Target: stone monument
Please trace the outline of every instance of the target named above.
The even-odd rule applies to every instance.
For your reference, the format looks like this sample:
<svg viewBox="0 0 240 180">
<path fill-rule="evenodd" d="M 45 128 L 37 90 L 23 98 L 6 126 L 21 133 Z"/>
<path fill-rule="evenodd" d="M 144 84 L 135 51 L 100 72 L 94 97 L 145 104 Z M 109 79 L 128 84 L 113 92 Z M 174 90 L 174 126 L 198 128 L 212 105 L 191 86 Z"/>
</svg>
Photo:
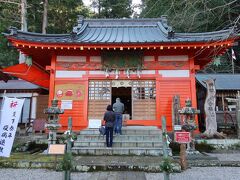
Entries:
<svg viewBox="0 0 240 180">
<path fill-rule="evenodd" d="M 216 137 L 219 138 L 225 138 L 225 135 L 222 133 L 217 132 L 217 125 L 215 108 L 216 104 L 216 94 L 215 79 L 208 79 L 204 81 L 202 81 L 206 84 L 207 90 L 207 95 L 205 101 L 204 107 L 205 115 L 205 119 L 206 129 L 204 133 L 203 132 L 203 136 L 205 136 L 208 138 L 212 138 Z"/>
</svg>

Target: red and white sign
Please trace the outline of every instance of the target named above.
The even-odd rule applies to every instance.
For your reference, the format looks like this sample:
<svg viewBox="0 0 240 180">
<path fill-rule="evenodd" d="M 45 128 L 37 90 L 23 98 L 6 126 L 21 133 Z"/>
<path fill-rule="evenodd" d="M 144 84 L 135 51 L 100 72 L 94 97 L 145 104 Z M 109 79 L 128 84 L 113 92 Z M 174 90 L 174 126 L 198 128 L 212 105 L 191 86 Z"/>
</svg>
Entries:
<svg viewBox="0 0 240 180">
<path fill-rule="evenodd" d="M 0 133 L 0 156 L 7 157 L 9 157 L 11 152 L 12 147 L 15 136 L 16 131 L 18 123 L 22 110 L 23 105 L 24 103 L 24 99 L 21 99 L 4 97 L 3 105 L 2 110 L 1 116 Z"/>
<path fill-rule="evenodd" d="M 175 141 L 179 143 L 189 143 L 191 141 L 190 132 L 175 132 Z"/>
</svg>

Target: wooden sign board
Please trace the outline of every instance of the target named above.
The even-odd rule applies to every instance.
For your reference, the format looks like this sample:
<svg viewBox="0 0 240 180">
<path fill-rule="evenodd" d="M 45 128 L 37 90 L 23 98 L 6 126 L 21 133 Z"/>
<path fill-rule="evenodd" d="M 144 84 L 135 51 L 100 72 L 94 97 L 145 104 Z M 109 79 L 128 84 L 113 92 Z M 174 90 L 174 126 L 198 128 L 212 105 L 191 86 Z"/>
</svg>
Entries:
<svg viewBox="0 0 240 180">
<path fill-rule="evenodd" d="M 191 139 L 190 134 L 190 132 L 175 132 L 175 137 L 174 135 L 175 139 L 175 142 L 182 143 L 190 143 Z"/>
<path fill-rule="evenodd" d="M 174 131 L 181 131 L 182 130 L 182 126 L 180 125 L 174 125 Z"/>
<path fill-rule="evenodd" d="M 65 149 L 66 145 L 64 144 L 51 144 L 49 145 L 48 154 L 59 155 L 64 154 L 65 153 Z"/>
<path fill-rule="evenodd" d="M 89 119 L 89 123 L 88 128 L 92 129 L 93 127 L 93 129 L 98 128 L 101 126 L 101 121 L 102 123 L 101 119 Z"/>
</svg>

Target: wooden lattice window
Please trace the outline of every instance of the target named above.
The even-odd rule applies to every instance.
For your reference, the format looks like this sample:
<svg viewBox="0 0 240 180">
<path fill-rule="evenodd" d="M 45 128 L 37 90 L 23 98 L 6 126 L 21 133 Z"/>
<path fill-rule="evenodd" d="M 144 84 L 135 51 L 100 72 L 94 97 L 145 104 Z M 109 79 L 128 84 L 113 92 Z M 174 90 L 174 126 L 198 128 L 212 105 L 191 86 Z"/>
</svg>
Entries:
<svg viewBox="0 0 240 180">
<path fill-rule="evenodd" d="M 156 97 L 156 88 L 155 81 L 133 81 L 133 99 L 155 99 Z"/>
<path fill-rule="evenodd" d="M 147 80 L 143 81 L 133 81 L 132 92 L 132 98 L 133 96 L 132 103 L 132 119 L 139 120 L 155 120 L 156 118 L 156 85 L 155 81 Z"/>
<path fill-rule="evenodd" d="M 89 84 L 89 100 L 110 100 L 111 98 L 111 85 L 110 81 L 90 81 Z"/>
</svg>

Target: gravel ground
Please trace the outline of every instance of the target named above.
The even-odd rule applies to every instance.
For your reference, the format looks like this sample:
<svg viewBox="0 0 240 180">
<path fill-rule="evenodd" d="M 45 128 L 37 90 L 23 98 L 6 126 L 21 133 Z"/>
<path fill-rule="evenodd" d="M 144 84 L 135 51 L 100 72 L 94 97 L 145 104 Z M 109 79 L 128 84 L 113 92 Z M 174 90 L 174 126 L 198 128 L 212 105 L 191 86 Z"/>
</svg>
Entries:
<svg viewBox="0 0 240 180">
<path fill-rule="evenodd" d="M 240 167 L 194 167 L 184 172 L 171 175 L 171 180 L 193 180 L 191 179 L 198 180 L 239 180 L 240 174 Z M 137 179 L 132 177 L 137 177 L 138 180 L 142 179 L 151 180 L 159 180 L 163 179 L 163 173 L 144 173 L 132 172 L 95 172 L 93 173 L 72 173 L 72 180 L 117 180 L 121 179 L 126 180 L 132 180 Z M 0 179 L 3 180 L 56 180 L 54 179 L 63 180 L 63 172 L 58 172 L 42 169 L 37 169 L 33 170 L 27 169 L 0 169 L 0 173 L 1 175 Z M 122 173 L 125 176 L 121 176 Z M 119 178 L 124 177 L 126 178 Z"/>
<path fill-rule="evenodd" d="M 240 168 L 238 167 L 195 167 L 190 169 L 189 169 L 181 173 L 171 175 L 170 178 L 172 180 L 193 180 L 191 179 L 198 180 L 239 180 L 240 178 Z M 146 173 L 146 179 L 149 180 L 158 180 L 163 179 L 163 178 L 162 174 L 158 173 L 156 174 L 150 173 Z"/>
</svg>

